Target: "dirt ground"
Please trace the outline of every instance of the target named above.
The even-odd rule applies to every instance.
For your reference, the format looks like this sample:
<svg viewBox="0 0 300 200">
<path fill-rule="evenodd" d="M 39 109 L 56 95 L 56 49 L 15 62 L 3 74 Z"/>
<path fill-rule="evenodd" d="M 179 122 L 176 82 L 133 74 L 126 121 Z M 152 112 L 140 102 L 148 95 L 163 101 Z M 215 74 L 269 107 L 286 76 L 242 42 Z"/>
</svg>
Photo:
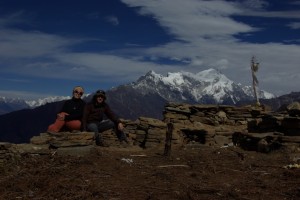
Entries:
<svg viewBox="0 0 300 200">
<path fill-rule="evenodd" d="M 201 199 L 208 200 L 229 199 L 248 200 L 252 199 L 283 200 L 300 199 L 300 169 L 295 167 L 300 158 L 300 154 L 282 149 L 267 154 L 250 151 L 245 151 L 237 147 L 220 148 L 203 146 L 199 148 L 173 148 L 170 157 L 163 156 L 164 148 L 149 149 L 101 147 L 96 147 L 89 155 L 84 157 L 51 155 L 39 156 L 25 155 L 21 158 L 2 167 L 0 177 L 0 199 L 72 199 L 76 199 L 139 200 L 162 200 L 166 199 L 191 200 Z"/>
</svg>

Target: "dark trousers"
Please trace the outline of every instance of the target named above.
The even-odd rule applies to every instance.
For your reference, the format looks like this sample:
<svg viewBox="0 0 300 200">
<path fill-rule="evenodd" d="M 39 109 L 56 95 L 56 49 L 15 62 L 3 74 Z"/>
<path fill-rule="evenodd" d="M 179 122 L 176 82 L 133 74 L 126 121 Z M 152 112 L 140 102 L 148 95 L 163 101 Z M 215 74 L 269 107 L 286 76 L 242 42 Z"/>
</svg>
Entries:
<svg viewBox="0 0 300 200">
<path fill-rule="evenodd" d="M 118 129 L 114 123 L 110 120 L 102 120 L 101 122 L 97 122 L 89 123 L 87 126 L 88 130 L 94 132 L 95 134 L 95 139 L 101 141 L 103 140 L 102 137 L 101 133 L 105 131 L 110 129 L 114 129 L 115 133 L 116 133 L 117 137 L 119 140 L 120 141 L 126 140 L 126 136 L 123 131 L 118 130 Z"/>
</svg>

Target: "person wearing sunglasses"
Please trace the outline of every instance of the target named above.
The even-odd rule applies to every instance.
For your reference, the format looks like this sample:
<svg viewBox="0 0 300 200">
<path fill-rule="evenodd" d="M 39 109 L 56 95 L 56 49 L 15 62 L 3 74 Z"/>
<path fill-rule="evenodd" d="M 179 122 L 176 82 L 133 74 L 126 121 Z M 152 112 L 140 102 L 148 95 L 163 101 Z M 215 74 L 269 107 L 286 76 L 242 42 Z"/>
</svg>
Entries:
<svg viewBox="0 0 300 200">
<path fill-rule="evenodd" d="M 82 127 L 81 119 L 82 119 L 84 107 L 86 103 L 85 102 L 82 98 L 82 97 L 84 93 L 84 89 L 80 86 L 77 86 L 73 88 L 72 93 L 72 98 L 68 100 L 65 101 L 60 112 L 57 115 L 56 119 L 54 123 L 48 126 L 47 132 L 51 134 L 56 134 L 62 130 L 67 131 L 80 131 Z"/>
<path fill-rule="evenodd" d="M 82 121 L 83 125 L 83 131 L 89 131 L 94 132 L 95 136 L 96 145 L 104 147 L 110 146 L 106 143 L 105 143 L 102 137 L 101 133 L 106 130 L 110 129 L 114 129 L 119 140 L 121 144 L 125 145 L 128 144 L 127 137 L 123 131 L 124 127 L 120 120 L 111 109 L 109 105 L 105 102 L 106 98 L 106 93 L 102 90 L 98 90 L 94 95 L 91 101 L 85 107 Z"/>
</svg>

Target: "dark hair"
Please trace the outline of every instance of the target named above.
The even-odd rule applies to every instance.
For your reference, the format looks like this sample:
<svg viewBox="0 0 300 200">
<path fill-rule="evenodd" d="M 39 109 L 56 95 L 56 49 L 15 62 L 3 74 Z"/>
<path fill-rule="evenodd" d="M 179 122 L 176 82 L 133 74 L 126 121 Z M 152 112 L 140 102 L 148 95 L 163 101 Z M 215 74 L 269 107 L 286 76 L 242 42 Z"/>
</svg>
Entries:
<svg viewBox="0 0 300 200">
<path fill-rule="evenodd" d="M 101 90 L 97 90 L 93 97 L 93 101 L 96 101 L 97 97 L 101 96 L 105 99 L 104 100 L 106 99 L 106 95 L 105 91 Z"/>
<path fill-rule="evenodd" d="M 101 90 L 97 90 L 95 95 L 102 96 L 100 95 L 105 96 L 106 95 L 105 91 Z"/>
</svg>

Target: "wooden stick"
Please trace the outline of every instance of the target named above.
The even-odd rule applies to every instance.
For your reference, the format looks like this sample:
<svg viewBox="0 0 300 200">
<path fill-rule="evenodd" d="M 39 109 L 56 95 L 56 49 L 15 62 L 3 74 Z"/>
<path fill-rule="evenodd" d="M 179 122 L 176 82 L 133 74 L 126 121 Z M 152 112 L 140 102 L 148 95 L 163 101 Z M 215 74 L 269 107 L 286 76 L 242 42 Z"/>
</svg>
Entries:
<svg viewBox="0 0 300 200">
<path fill-rule="evenodd" d="M 163 165 L 159 166 L 156 166 L 160 168 L 174 167 L 185 167 L 189 168 L 189 166 L 187 165 Z"/>
<path fill-rule="evenodd" d="M 174 127 L 173 123 L 168 123 L 167 125 L 166 138 L 165 143 L 164 156 L 170 156 L 171 154 L 171 147 L 172 135 Z"/>
</svg>

